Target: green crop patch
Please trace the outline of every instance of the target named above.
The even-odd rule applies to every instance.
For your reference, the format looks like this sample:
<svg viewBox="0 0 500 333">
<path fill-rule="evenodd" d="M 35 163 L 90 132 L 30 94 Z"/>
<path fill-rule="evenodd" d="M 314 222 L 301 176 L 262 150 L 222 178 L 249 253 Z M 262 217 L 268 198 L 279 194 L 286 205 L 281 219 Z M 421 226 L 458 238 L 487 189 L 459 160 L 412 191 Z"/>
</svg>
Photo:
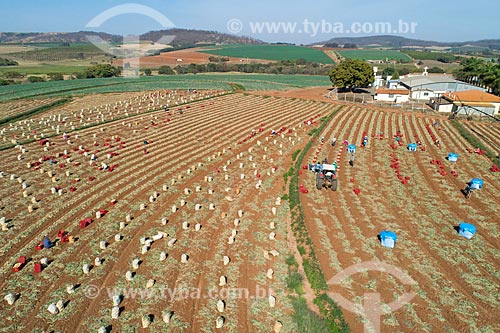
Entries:
<svg viewBox="0 0 500 333">
<path fill-rule="evenodd" d="M 232 57 L 246 59 L 255 59 L 279 61 L 303 59 L 307 61 L 326 64 L 334 64 L 333 60 L 320 50 L 306 47 L 287 45 L 226 45 L 200 51 L 201 52 L 221 56 Z"/>
<path fill-rule="evenodd" d="M 355 60 L 375 60 L 388 61 L 392 60 L 404 62 L 410 62 L 411 58 L 406 54 L 393 50 L 340 50 L 342 51 L 337 51 L 342 57 Z"/>
</svg>

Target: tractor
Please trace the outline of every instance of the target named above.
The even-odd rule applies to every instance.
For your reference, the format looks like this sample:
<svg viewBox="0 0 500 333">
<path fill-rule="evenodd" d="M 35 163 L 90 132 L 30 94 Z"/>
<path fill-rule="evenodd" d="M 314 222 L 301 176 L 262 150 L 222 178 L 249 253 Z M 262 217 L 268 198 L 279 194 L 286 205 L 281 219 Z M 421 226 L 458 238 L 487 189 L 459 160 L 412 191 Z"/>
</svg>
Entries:
<svg viewBox="0 0 500 333">
<path fill-rule="evenodd" d="M 323 187 L 329 188 L 333 191 L 336 191 L 338 186 L 337 173 L 336 175 L 337 167 L 335 164 L 328 164 L 325 158 L 325 162 L 321 166 L 320 170 L 316 174 L 316 188 L 319 190 L 323 189 Z"/>
</svg>

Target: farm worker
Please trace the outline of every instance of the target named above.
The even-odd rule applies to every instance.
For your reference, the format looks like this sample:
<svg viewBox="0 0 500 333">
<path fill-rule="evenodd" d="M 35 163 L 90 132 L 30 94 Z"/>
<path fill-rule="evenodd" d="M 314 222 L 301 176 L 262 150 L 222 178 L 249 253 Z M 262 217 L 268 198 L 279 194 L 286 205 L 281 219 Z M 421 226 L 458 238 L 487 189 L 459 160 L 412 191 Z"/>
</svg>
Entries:
<svg viewBox="0 0 500 333">
<path fill-rule="evenodd" d="M 343 145 L 347 146 L 349 144 L 348 140 L 344 140 Z"/>
<path fill-rule="evenodd" d="M 438 126 L 438 122 L 436 120 L 433 125 L 435 125 L 433 126 L 437 128 Z"/>
<path fill-rule="evenodd" d="M 333 164 L 334 168 L 334 172 L 336 172 L 338 167 L 337 164 L 337 162 L 334 162 Z"/>
<path fill-rule="evenodd" d="M 311 125 L 312 124 L 310 119 L 309 121 L 308 119 L 307 124 L 307 125 Z"/>
<path fill-rule="evenodd" d="M 324 143 L 325 139 L 325 138 L 323 135 L 321 138 L 321 142 Z"/>
<path fill-rule="evenodd" d="M 395 141 L 399 143 L 400 139 L 400 137 L 398 136 L 396 136 L 395 140 L 397 140 Z"/>
<path fill-rule="evenodd" d="M 316 164 L 316 170 L 314 171 L 318 172 L 321 171 L 322 167 L 320 163 L 318 161 Z"/>
<path fill-rule="evenodd" d="M 49 237 L 47 234 L 45 240 L 44 238 L 43 244 L 44 248 L 48 248 L 47 249 L 52 247 L 52 242 L 51 242 Z"/>
<path fill-rule="evenodd" d="M 334 147 L 336 143 L 336 140 L 338 140 L 334 137 L 331 142 L 331 146 Z"/>
<path fill-rule="evenodd" d="M 63 136 L 63 140 L 67 140 L 67 138 L 68 138 L 66 133 L 64 133 Z"/>
<path fill-rule="evenodd" d="M 334 174 L 330 171 L 327 171 L 325 175 L 328 179 L 329 178 L 333 177 Z"/>
</svg>

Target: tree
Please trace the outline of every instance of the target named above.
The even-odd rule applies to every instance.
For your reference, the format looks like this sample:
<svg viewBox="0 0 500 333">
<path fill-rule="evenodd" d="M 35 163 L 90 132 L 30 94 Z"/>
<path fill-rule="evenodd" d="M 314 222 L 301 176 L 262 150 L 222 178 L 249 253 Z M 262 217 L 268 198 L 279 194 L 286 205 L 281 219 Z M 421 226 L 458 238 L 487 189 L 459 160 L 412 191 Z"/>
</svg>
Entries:
<svg viewBox="0 0 500 333">
<path fill-rule="evenodd" d="M 35 76 L 30 76 L 27 78 L 30 83 L 41 82 L 45 82 L 45 79 L 43 77 Z"/>
<path fill-rule="evenodd" d="M 8 79 L 21 78 L 24 76 L 20 73 L 15 71 L 7 71 L 9 72 L 4 72 L 3 76 Z"/>
<path fill-rule="evenodd" d="M 0 66 L 17 66 L 19 65 L 18 62 L 4 58 L 0 58 Z"/>
<path fill-rule="evenodd" d="M 303 58 L 298 58 L 300 59 L 296 59 L 295 62 L 298 65 L 305 65 L 307 64 L 307 60 Z"/>
<path fill-rule="evenodd" d="M 467 58 L 461 62 L 461 67 L 457 70 L 455 74 L 458 79 L 470 83 L 478 83 L 478 77 L 484 66 L 484 61 L 480 59 L 476 58 Z"/>
<path fill-rule="evenodd" d="M 151 76 L 152 74 L 152 70 L 148 68 L 144 70 L 144 74 L 147 76 Z"/>
<path fill-rule="evenodd" d="M 479 78 L 480 82 L 486 86 L 492 93 L 496 94 L 500 93 L 500 65 L 491 63 L 489 63 L 483 68 L 479 74 Z"/>
<path fill-rule="evenodd" d="M 330 71 L 329 76 L 334 87 L 339 88 L 347 88 L 351 89 L 358 88 L 367 87 L 373 83 L 375 79 L 372 67 L 367 63 L 361 60 L 356 60 L 348 59 L 341 62 Z"/>
<path fill-rule="evenodd" d="M 357 47 L 357 45 L 353 43 L 345 43 L 343 47 L 343 48 L 348 49 L 356 49 Z"/>
<path fill-rule="evenodd" d="M 64 76 L 62 74 L 58 73 L 50 73 L 52 74 L 48 74 L 48 75 L 50 79 L 50 81 L 60 81 L 64 80 Z"/>
<path fill-rule="evenodd" d="M 176 73 L 179 74 L 186 74 L 188 73 L 188 69 L 184 66 L 181 66 L 179 65 L 174 68 Z"/>
<path fill-rule="evenodd" d="M 392 76 L 392 79 L 395 80 L 400 79 L 400 75 L 398 71 L 396 70 L 395 70 Z"/>
<path fill-rule="evenodd" d="M 15 83 L 12 80 L 8 80 L 0 79 L 0 86 L 8 85 L 13 84 Z"/>
<path fill-rule="evenodd" d="M 382 72 L 382 77 L 384 80 L 387 79 L 388 76 L 393 76 L 395 72 L 396 71 L 394 67 L 386 67 Z"/>
<path fill-rule="evenodd" d="M 77 78 L 100 78 L 115 77 L 120 75 L 121 73 L 121 69 L 113 66 L 109 64 L 99 64 L 88 68 L 82 72 L 77 74 Z"/>
<path fill-rule="evenodd" d="M 438 73 L 440 74 L 445 73 L 445 70 L 439 67 L 433 67 L 429 69 L 428 68 L 428 73 Z"/>
<path fill-rule="evenodd" d="M 171 67 L 169 66 L 163 65 L 165 66 L 160 66 L 158 70 L 158 74 L 163 75 L 174 75 L 175 73 Z"/>
<path fill-rule="evenodd" d="M 207 72 L 215 72 L 216 70 L 216 66 L 217 68 L 216 64 L 212 63 L 208 63 L 210 64 L 207 64 Z"/>
<path fill-rule="evenodd" d="M 408 68 L 404 67 L 400 69 L 399 72 L 400 75 L 406 75 L 410 74 L 410 70 Z"/>
</svg>

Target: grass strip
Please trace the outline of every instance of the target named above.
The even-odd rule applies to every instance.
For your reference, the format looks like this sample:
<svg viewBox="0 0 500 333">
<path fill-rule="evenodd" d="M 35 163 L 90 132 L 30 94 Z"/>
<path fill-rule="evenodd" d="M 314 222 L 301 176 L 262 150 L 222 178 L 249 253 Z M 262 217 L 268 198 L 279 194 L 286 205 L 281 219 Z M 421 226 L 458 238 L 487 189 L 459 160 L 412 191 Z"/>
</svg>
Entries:
<svg viewBox="0 0 500 333">
<path fill-rule="evenodd" d="M 343 317 L 341 310 L 331 298 L 325 294 L 329 289 L 313 248 L 312 241 L 309 235 L 305 221 L 303 210 L 300 203 L 299 184 L 298 172 L 305 158 L 313 143 L 324 130 L 327 125 L 342 107 L 341 106 L 324 119 L 318 129 L 311 132 L 311 138 L 296 160 L 294 165 L 290 171 L 291 176 L 289 188 L 289 194 L 290 206 L 292 214 L 292 229 L 297 242 L 297 247 L 302 257 L 304 270 L 308 281 L 315 292 L 315 297 L 314 302 L 318 307 L 322 316 L 322 323 L 318 322 L 313 313 L 309 313 L 304 309 L 305 305 L 305 300 L 299 296 L 299 298 L 292 302 L 295 310 L 295 314 L 294 318 L 300 328 L 307 329 L 308 332 L 351 332 Z"/>
</svg>

